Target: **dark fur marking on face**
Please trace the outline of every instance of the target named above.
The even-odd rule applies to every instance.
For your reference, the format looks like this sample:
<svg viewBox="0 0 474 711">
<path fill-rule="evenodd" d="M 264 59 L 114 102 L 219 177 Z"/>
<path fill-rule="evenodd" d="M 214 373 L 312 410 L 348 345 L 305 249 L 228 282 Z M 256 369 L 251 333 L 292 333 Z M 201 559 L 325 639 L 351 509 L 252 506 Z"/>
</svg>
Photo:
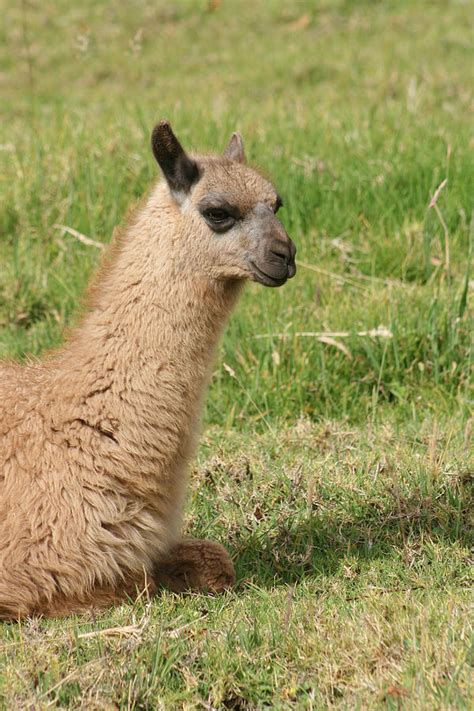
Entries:
<svg viewBox="0 0 474 711">
<path fill-rule="evenodd" d="M 276 197 L 276 202 L 273 209 L 275 214 L 276 214 L 281 207 L 283 207 L 283 201 L 280 195 L 278 193 Z"/>
<path fill-rule="evenodd" d="M 165 177 L 172 192 L 177 193 L 188 193 L 193 185 L 199 180 L 201 174 L 198 166 L 196 162 L 186 154 L 180 143 L 174 134 L 168 121 L 164 120 L 154 127 L 151 140 L 153 153 Z"/>
<path fill-rule="evenodd" d="M 241 219 L 242 215 L 240 209 L 236 206 L 229 203 L 223 196 L 216 194 L 208 194 L 202 198 L 198 205 L 198 209 L 205 221 L 212 230 L 219 233 L 225 232 L 232 228 L 237 221 Z"/>
</svg>

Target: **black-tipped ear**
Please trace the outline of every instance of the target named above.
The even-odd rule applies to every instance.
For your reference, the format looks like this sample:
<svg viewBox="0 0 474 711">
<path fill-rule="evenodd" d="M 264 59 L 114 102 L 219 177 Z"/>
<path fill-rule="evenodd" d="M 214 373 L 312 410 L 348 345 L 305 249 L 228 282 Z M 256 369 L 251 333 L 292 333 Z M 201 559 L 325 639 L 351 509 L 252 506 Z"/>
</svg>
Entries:
<svg viewBox="0 0 474 711">
<path fill-rule="evenodd" d="M 186 154 L 172 130 L 170 123 L 166 120 L 162 120 L 155 127 L 152 133 L 151 141 L 153 153 L 166 179 L 171 191 L 175 194 L 175 198 L 179 193 L 184 194 L 189 192 L 193 184 L 197 182 L 200 176 L 200 172 L 197 163 Z"/>
<path fill-rule="evenodd" d="M 233 160 L 240 163 L 245 163 L 246 161 L 243 140 L 241 134 L 238 132 L 234 132 L 226 149 L 223 155 Z"/>
</svg>

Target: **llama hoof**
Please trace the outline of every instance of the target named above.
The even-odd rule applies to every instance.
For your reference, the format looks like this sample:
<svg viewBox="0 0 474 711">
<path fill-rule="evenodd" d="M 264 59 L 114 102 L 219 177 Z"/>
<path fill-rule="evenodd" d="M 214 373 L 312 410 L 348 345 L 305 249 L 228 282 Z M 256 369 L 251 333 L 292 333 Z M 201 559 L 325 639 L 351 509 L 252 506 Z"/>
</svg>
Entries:
<svg viewBox="0 0 474 711">
<path fill-rule="evenodd" d="M 179 593 L 187 591 L 207 591 L 215 594 L 220 593 L 232 587 L 235 583 L 235 572 L 233 564 L 225 548 L 218 543 L 211 540 L 185 539 L 174 546 L 166 557 L 157 562 L 154 573 L 154 580 L 157 586 Z"/>
</svg>

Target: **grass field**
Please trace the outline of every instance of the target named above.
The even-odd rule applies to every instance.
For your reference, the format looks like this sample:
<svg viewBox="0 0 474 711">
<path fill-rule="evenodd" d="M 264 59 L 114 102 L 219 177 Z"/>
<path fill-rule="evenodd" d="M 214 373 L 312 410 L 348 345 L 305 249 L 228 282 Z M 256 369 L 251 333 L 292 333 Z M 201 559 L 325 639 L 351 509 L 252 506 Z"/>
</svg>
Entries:
<svg viewBox="0 0 474 711">
<path fill-rule="evenodd" d="M 222 150 L 234 129 L 243 133 L 249 158 L 271 176 L 285 202 L 281 217 L 298 247 L 298 276 L 279 291 L 249 286 L 224 336 L 207 403 L 204 431 L 187 501 L 187 531 L 225 542 L 236 562 L 239 585 L 224 597 L 162 595 L 104 613 L 55 622 L 40 620 L 0 627 L 0 703 L 2 708 L 173 709 L 337 708 L 354 709 L 471 709 L 474 702 L 473 577 L 472 355 L 471 260 L 474 239 L 473 2 L 460 0 L 340 0 L 104 1 L 0 0 L 4 21 L 0 29 L 0 357 L 36 354 L 59 343 L 65 326 L 73 322 L 82 291 L 99 260 L 100 250 L 77 241 L 62 225 L 103 243 L 158 174 L 148 145 L 151 128 L 159 118 L 168 117 L 185 146 L 198 150 Z"/>
</svg>

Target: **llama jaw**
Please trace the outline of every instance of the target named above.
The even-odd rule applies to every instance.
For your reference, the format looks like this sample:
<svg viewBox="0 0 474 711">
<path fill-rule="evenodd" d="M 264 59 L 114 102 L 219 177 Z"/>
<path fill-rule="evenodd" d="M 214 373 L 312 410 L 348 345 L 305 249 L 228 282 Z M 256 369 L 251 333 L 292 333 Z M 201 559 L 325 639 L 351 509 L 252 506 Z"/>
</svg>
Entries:
<svg viewBox="0 0 474 711">
<path fill-rule="evenodd" d="M 296 271 L 296 267 L 288 268 L 288 271 L 286 275 L 282 277 L 278 277 L 272 276 L 261 269 L 256 264 L 256 263 L 250 260 L 249 263 L 252 273 L 250 279 L 254 281 L 270 287 L 279 287 L 286 283 L 288 279 L 293 277 Z"/>
</svg>

